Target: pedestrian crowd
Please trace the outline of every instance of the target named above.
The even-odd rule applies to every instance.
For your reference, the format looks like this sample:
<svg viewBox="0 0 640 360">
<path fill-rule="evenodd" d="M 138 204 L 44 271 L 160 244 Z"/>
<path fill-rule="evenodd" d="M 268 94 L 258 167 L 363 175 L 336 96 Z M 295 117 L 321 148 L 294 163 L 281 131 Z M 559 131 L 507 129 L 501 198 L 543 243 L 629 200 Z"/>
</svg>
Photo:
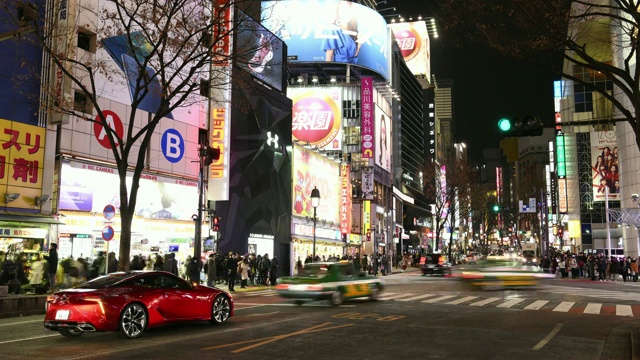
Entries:
<svg viewBox="0 0 640 360">
<path fill-rule="evenodd" d="M 625 257 L 619 256 L 606 256 L 602 253 L 583 253 L 573 254 L 569 252 L 560 253 L 554 252 L 550 259 L 546 254 L 541 260 L 540 264 L 543 271 L 552 273 L 558 278 L 570 278 L 574 279 L 585 278 L 589 278 L 593 281 L 629 281 L 638 282 L 638 259 L 629 256 Z"/>
</svg>

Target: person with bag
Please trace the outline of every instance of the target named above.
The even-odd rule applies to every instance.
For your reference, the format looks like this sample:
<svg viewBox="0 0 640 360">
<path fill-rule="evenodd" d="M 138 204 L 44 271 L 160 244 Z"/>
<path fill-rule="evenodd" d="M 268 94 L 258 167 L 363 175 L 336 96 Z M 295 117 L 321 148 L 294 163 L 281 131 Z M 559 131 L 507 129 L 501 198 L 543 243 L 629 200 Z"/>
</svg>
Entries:
<svg viewBox="0 0 640 360">
<path fill-rule="evenodd" d="M 637 282 L 638 280 L 638 264 L 636 259 L 634 258 L 632 258 L 629 265 L 630 277 L 630 278 L 633 282 Z"/>
<path fill-rule="evenodd" d="M 249 278 L 248 272 L 249 268 L 248 260 L 247 257 L 242 257 L 239 262 L 238 265 L 238 272 L 240 275 L 241 280 L 240 284 L 241 288 L 242 289 L 246 288 L 248 278 Z"/>
</svg>

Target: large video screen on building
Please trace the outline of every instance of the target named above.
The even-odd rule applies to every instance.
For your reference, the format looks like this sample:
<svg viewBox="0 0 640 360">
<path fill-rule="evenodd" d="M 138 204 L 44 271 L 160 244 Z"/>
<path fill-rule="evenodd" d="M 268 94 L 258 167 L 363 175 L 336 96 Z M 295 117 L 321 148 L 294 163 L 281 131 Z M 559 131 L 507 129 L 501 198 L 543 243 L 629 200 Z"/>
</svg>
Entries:
<svg viewBox="0 0 640 360">
<path fill-rule="evenodd" d="M 388 172 L 391 170 L 390 158 L 392 142 L 390 137 L 391 123 L 390 119 L 378 105 L 375 106 L 375 139 L 376 143 L 375 150 L 375 164 L 379 166 Z"/>
<path fill-rule="evenodd" d="M 386 22 L 382 16 L 374 10 L 350 1 L 322 0 L 291 0 L 287 1 L 262 1 L 262 12 L 263 24 L 287 43 L 288 61 L 311 62 L 335 62 L 353 64 L 374 70 L 387 80 L 389 76 L 388 58 L 390 37 Z"/>
<path fill-rule="evenodd" d="M 238 57 L 237 65 L 249 72 L 254 76 L 280 91 L 283 89 L 283 69 L 285 65 L 283 61 L 286 55 L 286 47 L 282 40 L 269 31 L 252 18 L 239 10 L 236 10 L 234 18 L 236 23 L 235 32 L 236 36 L 234 46 L 234 51 Z"/>
<path fill-rule="evenodd" d="M 398 44 L 406 64 L 414 75 L 425 75 L 426 79 L 430 79 L 430 40 L 425 21 L 417 21 L 415 22 L 409 22 L 395 23 L 389 25 Z"/>
</svg>

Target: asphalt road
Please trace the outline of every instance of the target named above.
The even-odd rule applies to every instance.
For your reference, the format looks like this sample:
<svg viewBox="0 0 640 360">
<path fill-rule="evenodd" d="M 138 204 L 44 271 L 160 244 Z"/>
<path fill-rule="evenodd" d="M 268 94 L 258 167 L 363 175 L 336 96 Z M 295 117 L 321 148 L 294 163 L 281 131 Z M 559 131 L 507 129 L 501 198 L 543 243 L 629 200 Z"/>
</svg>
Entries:
<svg viewBox="0 0 640 360">
<path fill-rule="evenodd" d="M 385 277 L 386 287 L 381 301 L 353 300 L 336 309 L 323 302 L 297 306 L 276 296 L 269 290 L 234 295 L 237 307 L 236 316 L 224 325 L 216 326 L 205 323 L 181 324 L 148 331 L 143 337 L 135 340 L 124 340 L 112 333 L 90 333 L 78 338 L 65 338 L 42 327 L 42 316 L 0 319 L 0 358 L 5 359 L 161 359 L 189 358 L 260 359 L 494 359 L 631 359 L 630 333 L 640 328 L 640 285 L 549 279 L 536 290 L 508 290 L 468 291 L 453 279 L 427 278 L 408 273 Z"/>
</svg>

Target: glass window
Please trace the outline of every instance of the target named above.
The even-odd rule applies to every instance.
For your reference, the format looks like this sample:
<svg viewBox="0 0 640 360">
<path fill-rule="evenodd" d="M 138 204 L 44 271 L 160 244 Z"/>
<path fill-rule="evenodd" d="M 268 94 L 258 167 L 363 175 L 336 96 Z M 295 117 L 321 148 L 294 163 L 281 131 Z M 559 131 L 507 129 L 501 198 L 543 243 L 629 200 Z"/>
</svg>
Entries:
<svg viewBox="0 0 640 360">
<path fill-rule="evenodd" d="M 78 285 L 77 288 L 94 289 L 108 288 L 116 284 L 133 276 L 134 275 L 122 272 L 113 273 L 103 276 L 94 279 L 88 282 Z"/>
<path fill-rule="evenodd" d="M 149 276 L 144 276 L 135 278 L 130 280 L 123 284 L 136 286 L 148 288 L 160 288 L 161 283 L 158 275 L 147 275 Z"/>
<path fill-rule="evenodd" d="M 163 275 L 159 275 L 161 288 L 166 289 L 191 289 L 191 285 L 183 279 L 173 276 Z"/>
</svg>

